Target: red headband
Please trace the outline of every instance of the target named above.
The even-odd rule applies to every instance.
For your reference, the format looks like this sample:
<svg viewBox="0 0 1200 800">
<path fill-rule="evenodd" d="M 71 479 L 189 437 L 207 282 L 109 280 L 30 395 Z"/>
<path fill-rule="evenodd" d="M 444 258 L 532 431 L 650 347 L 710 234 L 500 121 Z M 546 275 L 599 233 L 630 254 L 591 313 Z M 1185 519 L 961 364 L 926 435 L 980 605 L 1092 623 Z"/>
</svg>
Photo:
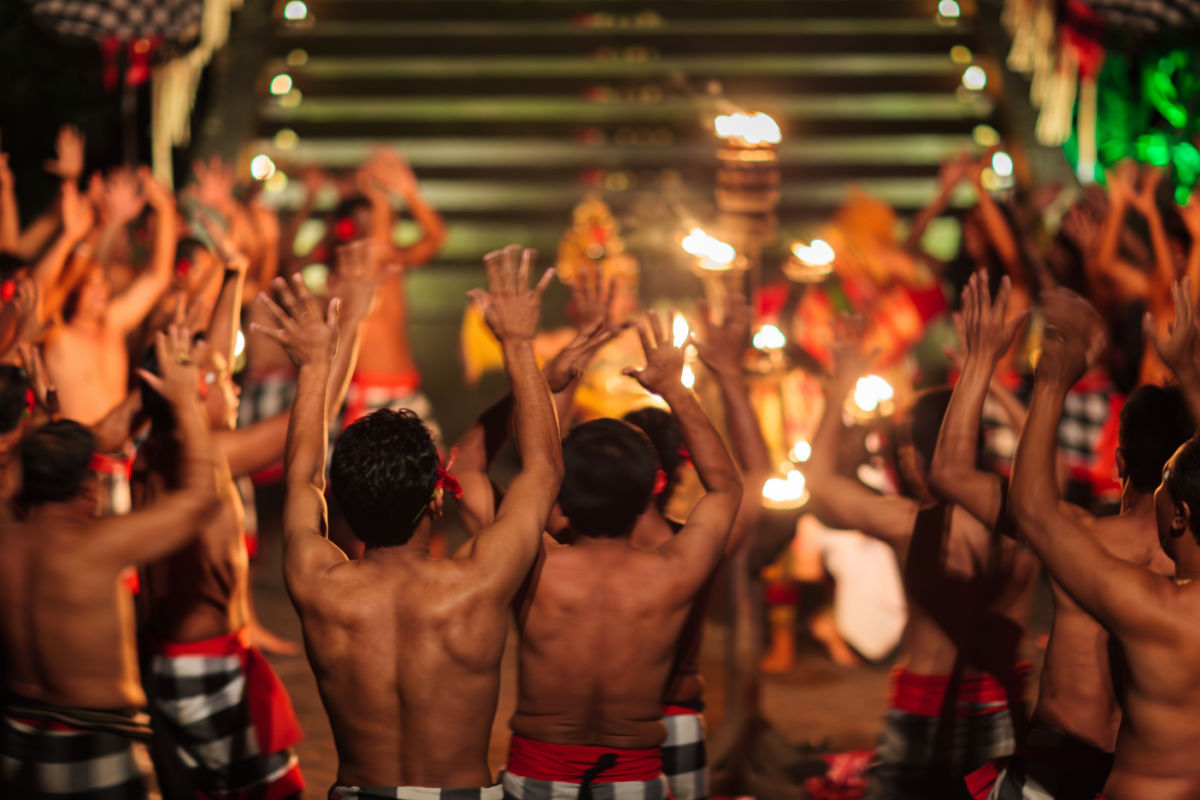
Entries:
<svg viewBox="0 0 1200 800">
<path fill-rule="evenodd" d="M 461 499 L 463 494 L 462 487 L 455 477 L 448 471 L 452 468 L 457 455 L 456 449 L 452 448 L 449 455 L 449 459 L 444 464 L 439 461 L 437 469 L 437 480 L 435 484 L 435 491 L 440 490 L 448 491 L 457 499 Z"/>
</svg>

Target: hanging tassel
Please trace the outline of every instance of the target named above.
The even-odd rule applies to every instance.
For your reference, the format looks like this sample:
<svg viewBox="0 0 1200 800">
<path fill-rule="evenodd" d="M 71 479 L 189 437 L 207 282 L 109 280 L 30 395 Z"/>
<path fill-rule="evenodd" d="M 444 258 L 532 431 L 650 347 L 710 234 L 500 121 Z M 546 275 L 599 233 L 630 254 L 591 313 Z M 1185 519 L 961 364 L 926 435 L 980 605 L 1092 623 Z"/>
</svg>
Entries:
<svg viewBox="0 0 1200 800">
<path fill-rule="evenodd" d="M 1098 155 L 1097 144 L 1097 109 L 1098 87 L 1096 77 L 1085 74 L 1080 80 L 1077 122 L 1078 142 L 1078 157 L 1076 169 L 1079 180 L 1084 183 L 1094 183 L 1096 179 L 1096 167 Z"/>
</svg>

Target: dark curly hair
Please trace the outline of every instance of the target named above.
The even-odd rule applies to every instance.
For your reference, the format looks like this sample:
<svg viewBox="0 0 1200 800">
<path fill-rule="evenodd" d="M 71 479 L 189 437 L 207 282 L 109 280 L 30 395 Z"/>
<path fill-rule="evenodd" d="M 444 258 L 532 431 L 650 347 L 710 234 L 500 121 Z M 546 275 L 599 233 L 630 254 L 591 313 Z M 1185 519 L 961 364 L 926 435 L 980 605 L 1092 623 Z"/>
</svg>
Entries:
<svg viewBox="0 0 1200 800">
<path fill-rule="evenodd" d="M 626 422 L 613 419 L 598 419 L 576 426 L 563 441 L 564 477 L 558 497 L 558 504 L 575 531 L 587 536 L 617 538 L 627 536 L 651 498 L 659 465 L 651 442 L 641 430 Z"/>
<path fill-rule="evenodd" d="M 685 449 L 682 434 L 674 415 L 660 408 L 654 407 L 645 407 L 628 413 L 622 418 L 627 422 L 637 427 L 647 436 L 656 452 L 660 464 L 667 478 L 666 488 L 655 498 L 660 511 L 665 508 L 679 480 L 678 469 L 685 459 L 681 454 Z"/>
<path fill-rule="evenodd" d="M 411 537 L 433 496 L 438 476 L 439 457 L 430 431 L 413 411 L 381 409 L 353 423 L 340 434 L 332 455 L 330 489 L 355 536 L 369 547 L 385 547 L 405 544 Z"/>
<path fill-rule="evenodd" d="M 1152 492 L 1160 483 L 1164 465 L 1181 445 L 1195 434 L 1196 427 L 1191 417 L 1181 390 L 1175 386 L 1142 385 L 1127 398 L 1119 413 L 1118 442 L 1125 464 L 1126 477 L 1137 492 Z"/>
<path fill-rule="evenodd" d="M 28 410 L 28 394 L 31 388 L 28 376 L 24 369 L 11 365 L 0 365 L 0 433 L 8 433 L 15 429 Z"/>
<path fill-rule="evenodd" d="M 20 459 L 22 471 L 22 485 L 19 497 L 19 503 L 27 508 L 49 503 L 61 503 L 77 497 L 87 477 L 95 443 L 93 435 L 89 429 L 74 421 L 65 419 L 50 422 L 25 436 L 20 445 Z"/>
</svg>

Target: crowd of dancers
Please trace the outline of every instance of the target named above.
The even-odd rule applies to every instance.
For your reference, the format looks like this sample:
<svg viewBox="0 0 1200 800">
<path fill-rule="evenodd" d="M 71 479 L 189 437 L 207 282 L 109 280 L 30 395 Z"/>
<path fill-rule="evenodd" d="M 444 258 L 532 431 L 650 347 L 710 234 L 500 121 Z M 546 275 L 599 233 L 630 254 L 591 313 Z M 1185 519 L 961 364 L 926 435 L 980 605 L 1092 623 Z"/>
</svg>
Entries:
<svg viewBox="0 0 1200 800">
<path fill-rule="evenodd" d="M 341 184 L 321 242 L 301 257 L 292 245 L 324 180 L 313 173 L 307 203 L 284 226 L 257 197 L 237 197 L 233 172 L 217 160 L 194 165 L 194 180 L 176 195 L 143 169 L 85 176 L 82 137 L 64 127 L 48 169 L 62 182 L 55 204 L 22 230 L 6 156 L 0 156 L 0 472 L 5 501 L 0 536 L 0 629 L 5 680 L 0 772 L 7 798 L 286 798 L 306 789 L 294 747 L 302 735 L 286 691 L 258 647 L 287 648 L 257 623 L 251 602 L 245 476 L 274 474 L 284 481 L 283 572 L 338 751 L 333 799 L 591 798 L 696 800 L 708 796 L 699 649 L 714 572 L 760 528 L 763 485 L 775 469 L 742 369 L 755 317 L 751 300 L 732 292 L 720 317 L 706 309 L 694 337 L 679 342 L 662 314 L 616 314 L 616 288 L 599 265 L 571 277 L 573 338 L 544 364 L 535 353 L 543 295 L 555 275 L 516 244 L 483 256 L 487 284 L 469 297 L 499 345 L 511 392 L 445 449 L 408 344 L 404 274 L 437 254 L 446 228 L 401 157 L 382 150 Z M 1160 201 L 1160 173 L 1125 165 L 1067 209 L 1056 236 L 1035 237 L 1030 220 L 981 193 L 964 226 L 966 272 L 956 301 L 961 365 L 954 386 L 921 391 L 893 425 L 901 492 L 879 494 L 839 468 L 845 399 L 874 364 L 859 321 L 842 320 L 823 378 L 826 403 L 805 469 L 811 511 L 829 526 L 861 531 L 894 549 L 908 605 L 908 626 L 866 792 L 868 798 L 1082 798 L 1192 800 L 1200 796 L 1200 607 L 1200 442 L 1200 212 Z M 1064 500 L 1059 421 L 1072 386 L 1100 370 L 1126 389 L 1112 458 L 1120 483 L 1120 513 L 1100 517 Z M 661 401 L 624 417 L 572 423 L 574 391 L 596 353 L 618 337 L 636 337 L 641 355 L 624 373 Z M 1034 352 L 1011 470 L 984 457 L 984 405 L 1004 376 L 1021 372 L 1015 352 Z M 518 696 L 505 768 L 494 776 L 487 757 L 510 619 L 518 632 Z M 1033 712 L 1026 713 L 1026 634 L 1041 569 L 1050 574 L 1055 613 Z M 722 404 L 725 438 L 680 375 L 693 345 Z M 943 193 L 914 225 L 911 247 L 959 180 L 979 178 L 978 164 L 955 158 L 943 171 Z M 449 556 L 434 542 L 449 491 L 470 538 Z M 502 488 L 490 476 L 491 461 L 511 434 L 520 453 L 520 472 Z M 666 510 L 686 469 L 704 489 L 683 520 Z M 419 225 L 419 241 L 400 247 L 392 240 L 397 199 Z M 321 277 L 302 266 L 332 264 Z"/>
</svg>

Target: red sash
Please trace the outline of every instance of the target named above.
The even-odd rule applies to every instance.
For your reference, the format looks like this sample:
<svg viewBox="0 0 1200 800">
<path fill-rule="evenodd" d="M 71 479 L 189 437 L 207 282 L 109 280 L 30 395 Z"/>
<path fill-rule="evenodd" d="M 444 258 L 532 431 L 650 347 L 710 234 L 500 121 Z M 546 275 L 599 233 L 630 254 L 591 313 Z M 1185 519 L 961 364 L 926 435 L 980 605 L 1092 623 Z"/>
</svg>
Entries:
<svg viewBox="0 0 1200 800">
<path fill-rule="evenodd" d="M 990 674 L 963 676 L 958 679 L 955 707 L 956 716 L 965 717 L 996 713 L 1008 710 L 1010 702 L 1024 698 L 1025 683 L 1032 669 L 1029 661 L 1016 665 L 1011 681 L 1007 685 Z M 951 675 L 920 675 L 898 668 L 892 671 L 889 707 L 917 715 L 934 717 L 941 716 L 945 711 L 945 698 L 952 680 Z"/>
<path fill-rule="evenodd" d="M 553 744 L 527 738 L 514 733 L 511 740 L 506 770 L 514 775 L 542 781 L 581 782 L 585 772 L 593 768 L 604 754 L 616 755 L 616 763 L 595 777 L 594 783 L 610 783 L 628 781 L 649 781 L 657 779 L 663 770 L 660 747 L 632 749 L 584 745 Z"/>
</svg>

